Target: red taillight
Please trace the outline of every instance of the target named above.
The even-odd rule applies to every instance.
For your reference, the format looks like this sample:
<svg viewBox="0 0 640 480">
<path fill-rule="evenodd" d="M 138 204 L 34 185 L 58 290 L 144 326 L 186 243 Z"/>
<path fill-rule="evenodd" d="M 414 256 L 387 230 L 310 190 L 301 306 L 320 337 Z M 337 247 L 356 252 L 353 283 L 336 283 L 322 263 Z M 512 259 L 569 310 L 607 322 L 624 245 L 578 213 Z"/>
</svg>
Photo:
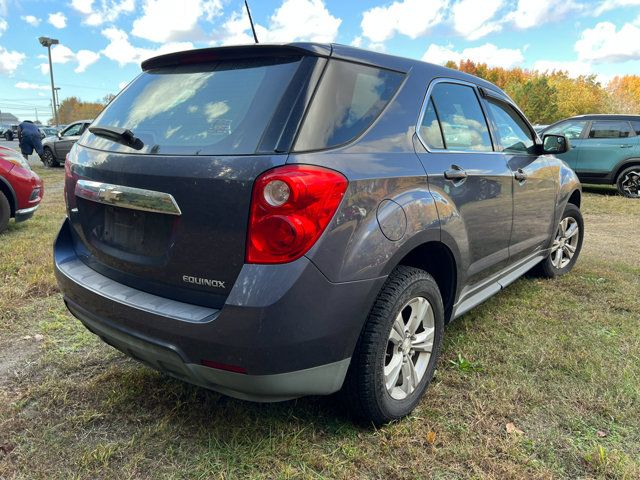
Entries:
<svg viewBox="0 0 640 480">
<path fill-rule="evenodd" d="M 246 374 L 247 372 L 245 368 L 235 365 L 226 364 L 217 362 L 211 360 L 201 359 L 201 364 L 207 367 L 237 373 Z"/>
<path fill-rule="evenodd" d="M 266 172 L 256 179 L 253 189 L 248 235 L 246 262 L 270 264 L 290 262 L 305 254 L 315 243 L 329 223 L 341 201 L 348 185 L 347 179 L 338 172 L 321 167 L 305 165 L 286 165 Z"/>
<path fill-rule="evenodd" d="M 77 182 L 78 178 L 77 174 L 73 173 L 72 168 L 72 163 L 69 158 L 70 154 L 67 154 L 64 165 L 65 171 L 64 193 L 67 203 L 68 210 L 76 208 L 75 195 L 75 186 Z"/>
</svg>

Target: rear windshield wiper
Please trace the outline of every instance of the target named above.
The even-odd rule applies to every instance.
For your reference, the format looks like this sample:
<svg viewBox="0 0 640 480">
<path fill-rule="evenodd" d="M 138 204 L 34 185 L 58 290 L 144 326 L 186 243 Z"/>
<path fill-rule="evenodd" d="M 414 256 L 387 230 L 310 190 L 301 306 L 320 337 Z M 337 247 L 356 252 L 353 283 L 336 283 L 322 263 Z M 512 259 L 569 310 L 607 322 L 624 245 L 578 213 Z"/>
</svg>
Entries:
<svg viewBox="0 0 640 480">
<path fill-rule="evenodd" d="M 131 130 L 112 126 L 102 126 L 98 125 L 96 126 L 90 126 L 89 131 L 95 135 L 112 140 L 137 150 L 144 148 L 144 142 L 135 136 Z"/>
</svg>

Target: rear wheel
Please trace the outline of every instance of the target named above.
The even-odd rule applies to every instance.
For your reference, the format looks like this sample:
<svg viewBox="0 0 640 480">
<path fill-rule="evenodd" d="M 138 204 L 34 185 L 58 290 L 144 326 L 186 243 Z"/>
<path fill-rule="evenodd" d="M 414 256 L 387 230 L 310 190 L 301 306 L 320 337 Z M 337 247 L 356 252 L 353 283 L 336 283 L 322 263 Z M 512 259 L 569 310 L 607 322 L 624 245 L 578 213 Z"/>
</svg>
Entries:
<svg viewBox="0 0 640 480">
<path fill-rule="evenodd" d="M 14 140 L 13 139 L 13 134 L 10 132 L 5 132 L 4 136 L 5 140 L 10 141 Z"/>
<path fill-rule="evenodd" d="M 9 202 L 4 193 L 0 192 L 0 233 L 2 233 L 6 228 L 8 224 L 10 217 L 10 206 Z"/>
<path fill-rule="evenodd" d="M 386 282 L 371 311 L 354 353 L 345 384 L 345 392 L 350 406 L 356 416 L 378 425 L 406 416 L 415 408 L 433 377 L 442 342 L 444 326 L 444 312 L 441 295 L 435 280 L 425 271 L 401 265 L 393 271 Z"/>
<path fill-rule="evenodd" d="M 42 161 L 44 165 L 51 168 L 60 166 L 59 165 L 59 163 L 55 156 L 50 148 L 46 147 L 45 147 L 43 152 Z"/>
<path fill-rule="evenodd" d="M 634 165 L 622 171 L 618 176 L 616 180 L 616 185 L 620 194 L 628 198 L 640 198 L 640 165 Z"/>
<path fill-rule="evenodd" d="M 572 204 L 567 204 L 562 217 L 556 230 L 553 242 L 549 256 L 534 268 L 534 273 L 540 276 L 550 278 L 554 278 L 569 272 L 577 260 L 580 253 L 583 241 L 584 231 L 584 224 L 581 212 L 577 206 Z"/>
</svg>

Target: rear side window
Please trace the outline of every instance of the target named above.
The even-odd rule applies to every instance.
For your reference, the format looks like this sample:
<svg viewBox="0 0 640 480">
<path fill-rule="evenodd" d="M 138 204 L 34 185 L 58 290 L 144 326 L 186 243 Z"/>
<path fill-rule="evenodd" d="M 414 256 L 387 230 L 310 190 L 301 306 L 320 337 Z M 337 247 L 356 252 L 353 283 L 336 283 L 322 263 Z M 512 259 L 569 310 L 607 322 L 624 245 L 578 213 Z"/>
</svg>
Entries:
<svg viewBox="0 0 640 480">
<path fill-rule="evenodd" d="M 439 122 L 434 108 L 432 99 L 429 99 L 420 127 L 419 135 L 425 141 L 430 148 L 437 149 L 444 149 L 445 146 Z"/>
<path fill-rule="evenodd" d="M 212 64 L 189 65 L 158 69 L 144 72 L 116 97 L 95 121 L 94 125 L 119 127 L 129 129 L 144 142 L 144 148 L 138 152 L 118 143 L 92 135 L 83 138 L 82 143 L 97 149 L 152 154 L 210 155 L 243 154 L 255 153 L 261 138 L 275 110 L 301 61 L 300 57 L 293 58 L 222 61 Z"/>
<path fill-rule="evenodd" d="M 328 148 L 346 143 L 356 138 L 368 128 L 380 114 L 391 99 L 401 83 L 404 75 L 397 72 L 332 59 L 328 64 L 298 136 L 294 150 L 302 151 Z"/>
<path fill-rule="evenodd" d="M 569 139 L 579 139 L 587 122 L 588 121 L 582 120 L 574 120 L 561 123 L 555 126 L 544 132 L 550 134 L 562 135 Z"/>
<path fill-rule="evenodd" d="M 640 121 L 631 121 L 631 124 L 636 134 L 636 135 L 640 136 Z"/>
<path fill-rule="evenodd" d="M 511 106 L 488 98 L 487 103 L 488 109 L 495 124 L 499 142 L 502 151 L 509 152 L 514 152 L 533 153 L 534 142 L 533 137 L 526 123 Z"/>
<path fill-rule="evenodd" d="M 625 121 L 593 121 L 589 134 L 589 138 L 595 139 L 602 138 L 626 138 L 632 135 L 632 131 L 629 122 Z"/>
<path fill-rule="evenodd" d="M 492 151 L 492 145 L 486 121 L 474 89 L 465 85 L 449 83 L 439 83 L 434 86 L 431 97 L 440 122 L 446 148 L 450 150 L 467 151 Z"/>
</svg>

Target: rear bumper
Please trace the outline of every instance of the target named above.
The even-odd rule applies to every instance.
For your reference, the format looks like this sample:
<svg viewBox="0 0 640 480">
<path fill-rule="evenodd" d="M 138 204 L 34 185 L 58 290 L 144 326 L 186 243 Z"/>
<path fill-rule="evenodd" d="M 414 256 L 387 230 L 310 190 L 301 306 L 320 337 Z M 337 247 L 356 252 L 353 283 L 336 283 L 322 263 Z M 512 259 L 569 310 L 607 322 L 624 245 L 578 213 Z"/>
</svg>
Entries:
<svg viewBox="0 0 640 480">
<path fill-rule="evenodd" d="M 116 282 L 94 271 L 82 263 L 75 254 L 69 224 L 65 222 L 56 241 L 54 249 L 55 272 L 69 310 L 90 330 L 114 347 L 154 368 L 192 383 L 236 397 L 256 401 L 278 401 L 306 395 L 329 394 L 340 389 L 347 371 L 352 353 L 366 316 L 385 278 L 338 284 L 332 283 L 305 257 L 286 265 L 245 265 L 224 305 L 220 310 L 188 304 L 156 296 Z M 243 374 L 201 365 L 203 360 L 241 369 Z"/>
</svg>

